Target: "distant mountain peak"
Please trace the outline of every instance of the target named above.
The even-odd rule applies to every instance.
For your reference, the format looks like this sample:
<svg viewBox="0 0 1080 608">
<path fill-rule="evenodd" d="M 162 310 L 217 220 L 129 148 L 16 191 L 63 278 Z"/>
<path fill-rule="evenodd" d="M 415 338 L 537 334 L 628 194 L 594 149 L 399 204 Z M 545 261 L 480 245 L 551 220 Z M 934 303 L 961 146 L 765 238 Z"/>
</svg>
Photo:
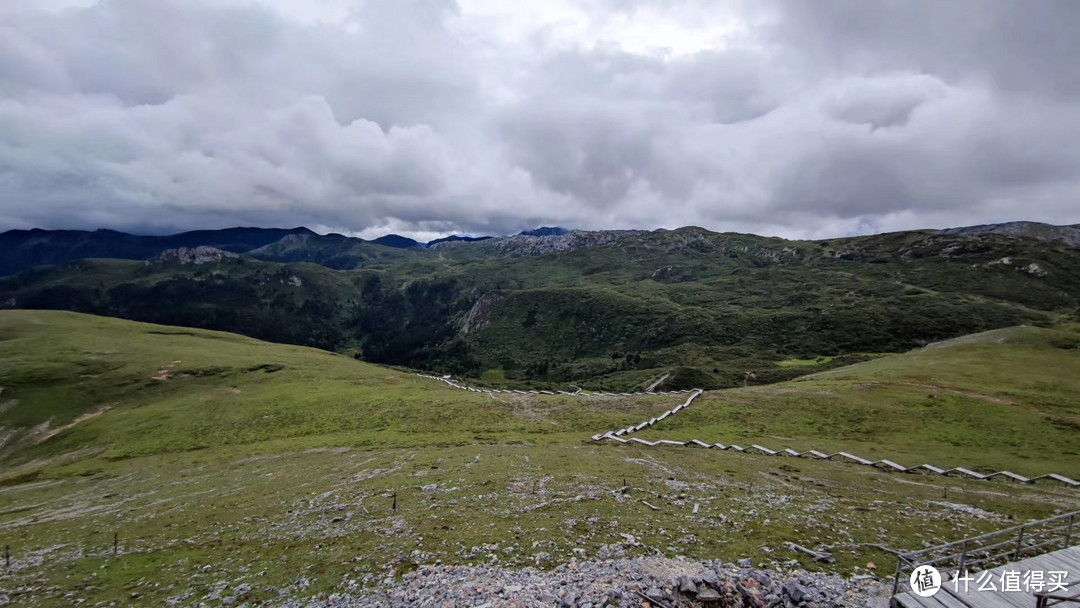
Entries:
<svg viewBox="0 0 1080 608">
<path fill-rule="evenodd" d="M 389 234 L 372 240 L 371 242 L 380 245 L 401 249 L 406 249 L 423 248 L 424 245 L 413 239 L 395 234 Z"/>
<path fill-rule="evenodd" d="M 430 241 L 425 245 L 429 248 L 442 243 L 463 242 L 475 242 L 489 240 L 495 237 L 487 236 L 481 236 L 477 237 L 465 236 L 456 234 Z"/>
<path fill-rule="evenodd" d="M 541 227 L 520 232 L 517 236 L 535 236 L 539 237 L 550 236 L 560 236 L 569 234 L 573 231 L 560 227 Z"/>
</svg>

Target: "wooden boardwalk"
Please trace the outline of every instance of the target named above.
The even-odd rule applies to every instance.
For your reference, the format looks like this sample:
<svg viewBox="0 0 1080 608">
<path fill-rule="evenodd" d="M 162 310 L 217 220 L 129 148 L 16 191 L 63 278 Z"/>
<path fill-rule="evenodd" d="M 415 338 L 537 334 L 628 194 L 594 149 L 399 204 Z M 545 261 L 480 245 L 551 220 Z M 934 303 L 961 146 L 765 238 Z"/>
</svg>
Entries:
<svg viewBox="0 0 1080 608">
<path fill-rule="evenodd" d="M 463 385 L 448 377 L 417 373 L 421 377 L 438 381 L 460 390 L 478 393 L 505 393 L 539 395 L 561 395 L 581 397 L 606 396 L 674 395 L 689 394 L 685 402 L 658 416 L 626 428 L 594 434 L 591 439 L 598 442 L 606 441 L 624 444 L 632 443 L 651 447 L 660 446 L 695 447 L 707 449 L 730 450 L 738 452 L 752 452 L 772 456 L 785 456 L 847 461 L 888 471 L 910 473 L 925 473 L 972 478 L 983 481 L 1004 480 L 1026 483 L 1045 482 L 1054 482 L 1073 488 L 1080 488 L 1080 481 L 1052 473 L 1030 478 L 1008 471 L 1001 471 L 983 474 L 964 467 L 948 469 L 929 464 L 906 467 L 890 460 L 871 460 L 846 452 L 828 454 L 815 450 L 800 452 L 789 448 L 775 450 L 756 444 L 745 447 L 733 444 L 711 443 L 695 439 L 684 441 L 665 440 L 651 441 L 628 436 L 652 426 L 688 407 L 705 392 L 701 389 L 652 392 L 646 391 L 615 393 L 593 392 L 585 393 L 580 388 L 575 392 L 540 390 L 517 390 L 476 388 Z"/>
<path fill-rule="evenodd" d="M 965 585 L 962 581 L 957 585 L 951 581 L 942 583 L 941 589 L 931 597 L 920 597 L 909 591 L 893 597 L 891 605 L 895 608 L 1037 608 L 1037 599 L 1030 587 L 1025 588 L 1024 575 L 1029 572 L 1043 572 L 1044 584 L 1051 581 L 1051 572 L 1067 572 L 1063 579 L 1067 591 L 1056 590 L 1053 595 L 1068 596 L 1078 596 L 1076 601 L 1080 603 L 1080 546 L 1074 546 L 1009 564 L 983 572 L 968 574 L 973 578 Z M 1003 576 L 1006 571 L 1019 573 L 1020 579 L 1018 586 L 1020 590 L 1003 591 Z M 988 580 L 993 583 L 994 591 L 986 590 L 980 591 L 980 580 Z M 1080 605 L 1070 602 L 1061 604 L 1062 608 Z M 903 581 L 902 588 L 908 589 L 908 581 Z M 1056 603 L 1052 600 L 1047 605 L 1053 607 Z M 1048 584 L 1041 590 L 1049 591 Z"/>
</svg>

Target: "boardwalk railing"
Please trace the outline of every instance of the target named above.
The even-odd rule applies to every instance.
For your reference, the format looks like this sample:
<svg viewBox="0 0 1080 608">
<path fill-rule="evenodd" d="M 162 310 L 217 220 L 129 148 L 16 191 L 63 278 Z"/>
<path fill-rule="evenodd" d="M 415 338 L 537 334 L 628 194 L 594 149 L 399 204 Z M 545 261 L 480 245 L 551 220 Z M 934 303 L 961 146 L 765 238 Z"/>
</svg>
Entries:
<svg viewBox="0 0 1080 608">
<path fill-rule="evenodd" d="M 1080 482 L 1058 474 L 1052 473 L 1030 478 L 1008 471 L 1001 471 L 983 474 L 967 468 L 959 467 L 948 469 L 929 464 L 906 467 L 890 460 L 871 460 L 846 452 L 826 453 L 815 450 L 799 452 L 790 448 L 775 450 L 755 444 L 744 447 L 734 444 L 711 443 L 699 440 L 679 441 L 665 439 L 650 441 L 629 435 L 653 426 L 689 407 L 699 397 L 705 393 L 702 389 L 651 392 L 647 391 L 615 393 L 584 392 L 579 388 L 576 392 L 541 390 L 518 390 L 475 388 L 460 384 L 448 376 L 437 376 L 426 374 L 416 374 L 421 377 L 441 382 L 460 390 L 479 393 L 498 393 L 532 395 L 563 395 L 581 397 L 606 396 L 674 395 L 688 394 L 686 401 L 670 410 L 643 422 L 618 430 L 594 434 L 591 439 L 598 442 L 603 441 L 625 444 L 632 443 L 650 447 L 659 446 L 694 447 L 742 452 L 754 452 L 770 456 L 786 456 L 845 461 L 889 471 L 909 473 L 930 473 L 939 475 L 964 477 L 984 481 L 999 479 L 1024 483 L 1047 481 L 1056 482 L 1072 488 L 1080 488 Z"/>
<path fill-rule="evenodd" d="M 693 393 L 702 393 L 701 389 L 690 389 L 671 391 L 644 391 L 615 393 L 611 392 L 585 392 L 579 388 L 576 392 L 563 391 L 537 390 L 493 389 L 471 387 L 458 383 L 449 376 L 440 376 L 418 373 L 417 376 L 442 382 L 456 389 L 478 393 L 493 393 L 540 395 L 561 395 L 585 397 L 596 396 L 641 396 L 674 395 Z"/>
<path fill-rule="evenodd" d="M 1065 596 L 1059 594 L 1047 593 L 1035 593 L 1036 603 L 1036 608 L 1046 608 L 1064 603 L 1069 603 L 1080 604 L 1080 594 Z"/>
<path fill-rule="evenodd" d="M 1061 475 L 1052 473 L 1030 478 L 1008 471 L 1002 471 L 984 474 L 961 467 L 946 469 L 929 464 L 906 467 L 890 460 L 871 460 L 846 452 L 826 453 L 815 450 L 799 452 L 790 448 L 775 450 L 756 444 L 741 446 L 736 444 L 710 443 L 696 439 L 686 441 L 664 440 L 650 441 L 634 437 L 626 439 L 618 435 L 637 431 L 655 424 L 671 413 L 669 412 L 662 416 L 618 432 L 609 432 L 592 436 L 595 441 L 613 441 L 623 444 L 634 443 L 650 447 L 661 446 L 694 447 L 776 456 L 811 458 L 823 460 L 842 461 L 873 467 L 890 472 L 923 473 L 969 478 L 984 481 L 999 479 L 1029 484 L 1044 481 L 1056 482 L 1071 488 L 1080 488 L 1080 482 Z"/>
<path fill-rule="evenodd" d="M 1080 544 L 1080 511 L 1077 511 L 942 545 L 899 555 L 893 588 L 894 595 L 898 592 L 901 581 L 907 579 L 916 567 L 930 565 L 940 571 L 943 582 L 966 572 L 986 570 L 1023 559 Z"/>
</svg>

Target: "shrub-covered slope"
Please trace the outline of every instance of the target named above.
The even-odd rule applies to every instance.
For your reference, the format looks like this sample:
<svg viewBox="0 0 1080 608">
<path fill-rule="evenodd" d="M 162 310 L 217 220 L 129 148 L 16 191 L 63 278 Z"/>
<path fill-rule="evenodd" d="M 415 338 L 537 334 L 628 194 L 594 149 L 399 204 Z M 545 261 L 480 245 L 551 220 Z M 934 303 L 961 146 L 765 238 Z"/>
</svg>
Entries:
<svg viewBox="0 0 1080 608">
<path fill-rule="evenodd" d="M 806 371 L 779 364 L 789 359 L 818 360 L 826 367 L 975 332 L 1020 324 L 1049 325 L 1076 318 L 1080 295 L 1080 249 L 1023 236 L 990 233 L 958 234 L 918 231 L 845 239 L 804 242 L 686 228 L 673 231 L 585 233 L 450 243 L 423 250 L 396 250 L 341 237 L 290 236 L 253 254 L 272 260 L 307 260 L 325 264 L 267 262 L 244 257 L 206 263 L 83 261 L 0 280 L 0 306 L 73 310 L 130 319 L 238 332 L 264 339 L 354 353 L 365 360 L 524 383 L 573 382 L 591 387 L 641 388 L 666 375 L 668 387 L 685 387 L 686 382 L 710 388 L 739 386 L 751 371 L 760 383 L 784 380 Z M 354 267 L 363 268 L 337 271 L 326 266 Z"/>
</svg>

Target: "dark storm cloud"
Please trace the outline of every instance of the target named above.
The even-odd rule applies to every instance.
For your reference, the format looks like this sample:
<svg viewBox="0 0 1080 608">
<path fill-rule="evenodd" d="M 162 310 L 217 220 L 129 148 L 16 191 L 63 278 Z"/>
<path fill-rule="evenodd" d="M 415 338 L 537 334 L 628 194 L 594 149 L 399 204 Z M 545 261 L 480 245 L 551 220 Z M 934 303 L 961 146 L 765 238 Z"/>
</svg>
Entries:
<svg viewBox="0 0 1080 608">
<path fill-rule="evenodd" d="M 479 15 L 473 2 L 430 0 L 345 2 L 338 20 L 301 19 L 305 3 L 110 0 L 96 5 L 45 11 L 19 0 L 0 11 L 0 228 L 32 226 L 166 230 L 248 224 L 429 235 L 451 232 L 509 232 L 540 223 L 589 228 L 696 225 L 797 236 L 829 236 L 851 232 L 1027 219 L 1065 223 L 1080 222 L 1076 193 L 1080 184 L 1079 39 L 1080 5 L 1071 1 L 1011 2 L 805 2 L 732 3 L 725 14 L 708 2 L 555 2 L 544 6 L 585 20 L 588 27 L 571 28 L 563 18 L 522 31 L 507 18 Z M 693 40 L 699 25 L 726 19 L 739 25 L 728 38 L 664 53 L 649 49 L 667 14 L 688 30 L 667 36 L 673 45 Z"/>
</svg>

